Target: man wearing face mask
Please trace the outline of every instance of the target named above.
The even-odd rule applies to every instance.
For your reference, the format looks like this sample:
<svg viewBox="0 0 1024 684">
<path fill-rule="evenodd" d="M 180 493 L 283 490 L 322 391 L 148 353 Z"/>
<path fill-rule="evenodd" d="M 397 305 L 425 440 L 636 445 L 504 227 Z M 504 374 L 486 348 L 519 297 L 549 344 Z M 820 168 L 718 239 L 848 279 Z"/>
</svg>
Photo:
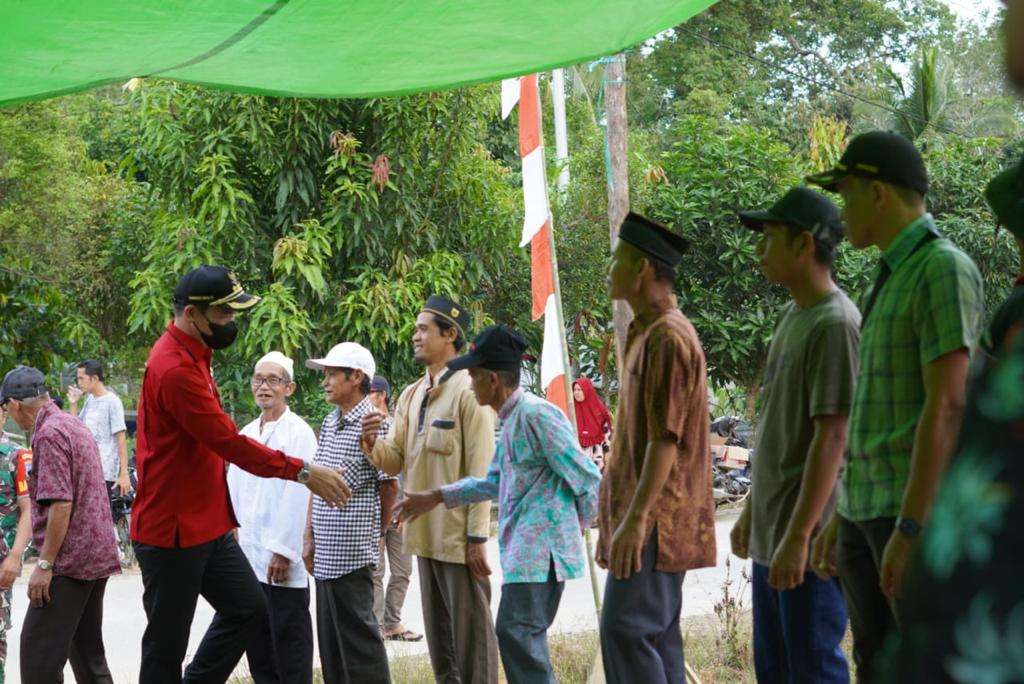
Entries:
<svg viewBox="0 0 1024 684">
<path fill-rule="evenodd" d="M 245 292 L 232 272 L 222 266 L 203 265 L 188 272 L 174 290 L 174 318 L 149 354 L 138 407 L 137 459 L 138 481 L 132 519 L 132 535 L 144 582 L 143 604 L 149 621 L 143 636 L 140 684 L 226 681 L 236 666 L 253 631 L 258 628 L 268 609 L 257 579 L 231 532 L 238 524 L 231 506 L 226 480 L 225 460 L 255 475 L 298 481 L 333 506 L 343 505 L 351 494 L 338 472 L 267 447 L 241 433 L 221 407 L 219 394 L 210 371 L 212 351 L 230 346 L 237 334 L 235 315 L 254 306 L 259 299 Z M 184 675 L 181 670 L 197 600 L 201 594 L 217 612 Z"/>
</svg>

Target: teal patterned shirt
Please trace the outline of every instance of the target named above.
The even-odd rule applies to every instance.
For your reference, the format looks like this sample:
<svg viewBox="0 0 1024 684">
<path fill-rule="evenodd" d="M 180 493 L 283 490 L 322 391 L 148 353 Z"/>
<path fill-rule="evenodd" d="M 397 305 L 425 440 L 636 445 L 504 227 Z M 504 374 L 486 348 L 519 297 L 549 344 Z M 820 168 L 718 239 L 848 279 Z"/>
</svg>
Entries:
<svg viewBox="0 0 1024 684">
<path fill-rule="evenodd" d="M 575 430 L 559 408 L 540 397 L 517 390 L 506 402 L 499 413 L 502 424 L 494 458 L 485 478 L 465 478 L 442 488 L 443 501 L 450 508 L 498 498 L 499 542 L 504 584 L 546 582 L 553 564 L 557 581 L 583 577 L 585 561 L 582 531 L 596 516 L 601 475 L 596 465 L 580 448 Z"/>
<path fill-rule="evenodd" d="M 942 356 L 962 348 L 973 351 L 980 335 L 983 311 L 982 279 L 974 263 L 948 239 L 938 236 L 931 214 L 926 214 L 900 232 L 881 257 L 892 273 L 876 299 L 861 331 L 860 367 L 849 426 L 848 460 L 841 482 L 837 510 L 846 520 L 857 521 L 898 516 L 909 475 L 915 434 L 925 401 L 922 368 Z"/>
</svg>

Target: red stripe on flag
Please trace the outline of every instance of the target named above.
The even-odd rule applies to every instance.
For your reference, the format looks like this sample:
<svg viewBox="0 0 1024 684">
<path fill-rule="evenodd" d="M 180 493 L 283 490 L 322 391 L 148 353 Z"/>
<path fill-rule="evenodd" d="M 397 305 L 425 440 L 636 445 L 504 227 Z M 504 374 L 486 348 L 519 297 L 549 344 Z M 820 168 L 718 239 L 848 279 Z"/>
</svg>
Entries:
<svg viewBox="0 0 1024 684">
<path fill-rule="evenodd" d="M 553 274 L 549 236 L 551 228 L 549 220 L 531 240 L 531 281 L 532 303 L 532 320 L 537 320 L 543 316 L 548 298 L 554 293 Z"/>
<path fill-rule="evenodd" d="M 537 74 L 532 74 L 527 76 L 523 76 L 520 81 L 521 92 L 519 106 L 519 134 L 520 156 L 525 157 L 540 145 L 540 130 L 539 90 L 537 84 Z"/>
<path fill-rule="evenodd" d="M 565 375 L 563 374 L 553 379 L 546 389 L 546 396 L 547 400 L 556 405 L 568 416 L 568 404 L 565 383 Z"/>
</svg>

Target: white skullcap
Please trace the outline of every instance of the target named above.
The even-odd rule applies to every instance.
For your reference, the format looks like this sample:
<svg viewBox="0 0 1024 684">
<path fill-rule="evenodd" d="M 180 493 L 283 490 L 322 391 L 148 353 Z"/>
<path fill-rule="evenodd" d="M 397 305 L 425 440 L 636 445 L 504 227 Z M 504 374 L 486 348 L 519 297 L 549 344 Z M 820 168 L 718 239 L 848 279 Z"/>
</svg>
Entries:
<svg viewBox="0 0 1024 684">
<path fill-rule="evenodd" d="M 294 379 L 294 361 L 279 351 L 271 351 L 256 362 L 256 367 L 264 363 L 272 363 L 281 366 L 286 372 L 289 379 Z"/>
</svg>

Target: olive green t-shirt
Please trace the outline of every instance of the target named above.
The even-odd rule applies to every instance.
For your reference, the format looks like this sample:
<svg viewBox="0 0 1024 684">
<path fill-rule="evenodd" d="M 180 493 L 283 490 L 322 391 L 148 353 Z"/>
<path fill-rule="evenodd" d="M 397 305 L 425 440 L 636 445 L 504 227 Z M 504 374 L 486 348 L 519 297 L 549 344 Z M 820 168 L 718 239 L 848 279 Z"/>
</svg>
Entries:
<svg viewBox="0 0 1024 684">
<path fill-rule="evenodd" d="M 792 301 L 785 308 L 775 330 L 769 350 L 761 392 L 761 415 L 758 423 L 752 467 L 750 556 L 757 563 L 768 565 L 785 532 L 798 498 L 809 447 L 814 435 L 814 417 L 850 414 L 857 374 L 860 313 L 853 303 L 840 289 L 808 308 L 799 311 Z M 831 500 L 821 519 L 828 520 L 833 504 Z"/>
</svg>

